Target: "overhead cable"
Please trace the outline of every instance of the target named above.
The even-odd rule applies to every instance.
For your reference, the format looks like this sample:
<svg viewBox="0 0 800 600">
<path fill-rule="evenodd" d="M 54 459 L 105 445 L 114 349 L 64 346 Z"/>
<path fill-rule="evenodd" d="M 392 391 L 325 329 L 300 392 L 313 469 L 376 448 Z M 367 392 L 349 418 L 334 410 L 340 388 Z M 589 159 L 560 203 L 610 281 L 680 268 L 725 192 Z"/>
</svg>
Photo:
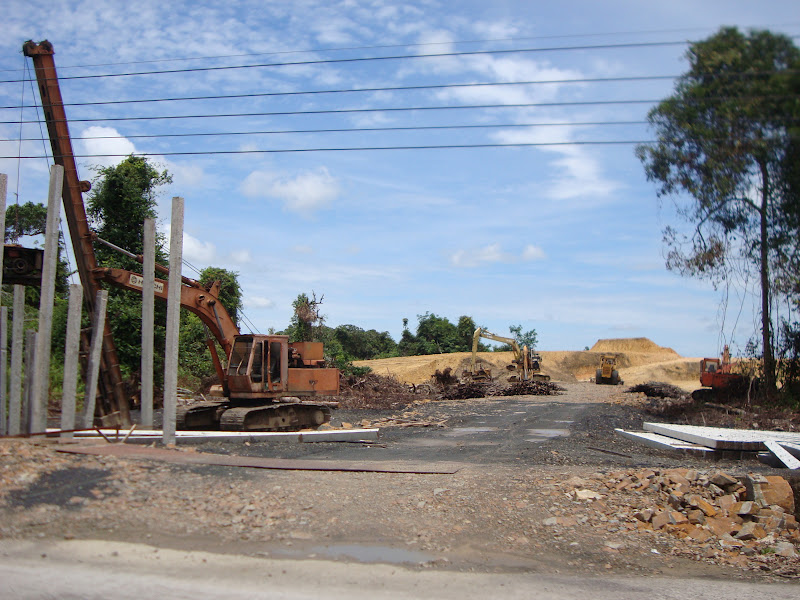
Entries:
<svg viewBox="0 0 800 600">
<path fill-rule="evenodd" d="M 228 94 L 205 96 L 194 96 L 79 102 L 64 103 L 63 106 L 91 106 L 152 103 L 252 98 L 353 93 L 369 93 L 393 91 L 417 91 L 439 89 L 533 85 L 600 83 L 612 83 L 669 80 L 678 79 L 681 75 L 653 75 L 643 76 L 628 76 L 514 81 L 476 82 L 441 84 L 425 84 L 415 85 L 313 90 Z M 777 71 L 726 73 L 713 74 L 715 78 L 738 79 L 764 77 L 774 77 L 778 75 L 794 75 L 800 73 L 800 70 L 788 69 Z M 12 105 L 8 106 L 0 106 L 0 109 L 28 108 L 35 105 L 20 106 Z"/>
<path fill-rule="evenodd" d="M 210 72 L 228 70 L 247 69 L 292 66 L 308 66 L 324 64 L 334 64 L 357 63 L 377 61 L 427 59 L 438 58 L 449 58 L 465 56 L 524 54 L 569 51 L 576 51 L 610 49 L 622 49 L 656 47 L 683 46 L 690 42 L 684 41 L 667 41 L 665 42 L 644 42 L 590 45 L 562 46 L 558 47 L 524 48 L 468 51 L 422 54 L 414 54 L 330 59 L 233 65 L 200 67 L 119 73 L 111 73 L 67 76 L 60 77 L 61 80 L 95 79 L 111 77 L 123 77 L 149 75 L 158 75 L 195 72 Z M 18 83 L 22 80 L 0 80 L 0 83 Z"/>
</svg>

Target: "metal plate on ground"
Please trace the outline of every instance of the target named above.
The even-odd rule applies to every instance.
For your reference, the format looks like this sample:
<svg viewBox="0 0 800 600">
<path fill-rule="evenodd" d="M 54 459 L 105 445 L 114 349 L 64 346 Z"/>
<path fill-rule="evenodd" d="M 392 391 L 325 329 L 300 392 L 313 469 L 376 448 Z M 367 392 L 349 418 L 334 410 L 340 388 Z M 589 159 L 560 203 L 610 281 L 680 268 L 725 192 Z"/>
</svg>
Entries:
<svg viewBox="0 0 800 600">
<path fill-rule="evenodd" d="M 403 473 L 416 474 L 452 474 L 459 471 L 461 467 L 448 464 L 429 464 L 423 465 L 383 461 L 342 461 L 262 458 L 256 457 L 222 455 L 136 446 L 124 444 L 99 445 L 57 448 L 58 452 L 93 455 L 110 455 L 123 457 L 156 460 L 178 464 L 209 465 L 285 470 L 339 471 L 350 472 Z"/>
</svg>

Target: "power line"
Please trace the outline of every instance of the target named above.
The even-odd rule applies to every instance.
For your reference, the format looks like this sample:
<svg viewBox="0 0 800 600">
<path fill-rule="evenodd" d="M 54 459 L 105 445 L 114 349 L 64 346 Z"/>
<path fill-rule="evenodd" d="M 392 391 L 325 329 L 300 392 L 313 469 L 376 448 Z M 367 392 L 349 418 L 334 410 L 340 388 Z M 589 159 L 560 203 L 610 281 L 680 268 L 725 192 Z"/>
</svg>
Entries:
<svg viewBox="0 0 800 600">
<path fill-rule="evenodd" d="M 576 34 L 564 34 L 544 36 L 534 36 L 469 40 L 461 40 L 438 42 L 426 42 L 399 44 L 369 45 L 345 47 L 315 48 L 232 54 L 158 59 L 119 62 L 70 65 L 62 65 L 58 69 L 83 68 L 94 68 L 102 66 L 115 66 L 198 60 L 213 60 L 291 54 L 335 52 L 340 51 L 370 50 L 451 45 L 456 45 L 482 43 L 516 42 L 555 39 L 569 39 L 631 35 L 641 35 L 696 32 L 714 30 L 716 26 L 686 28 L 590 33 Z M 755 26 L 755 28 L 790 27 L 800 25 L 800 23 L 781 23 Z M 0 72 L 12 70 L 8 69 Z"/>
<path fill-rule="evenodd" d="M 157 75 L 196 72 L 203 72 L 288 66 L 307 66 L 325 64 L 337 64 L 395 60 L 410 60 L 430 58 L 448 58 L 464 56 L 516 54 L 609 49 L 624 49 L 686 45 L 688 41 L 668 41 L 666 42 L 646 42 L 552 47 L 536 48 L 524 48 L 468 51 L 427 54 L 414 54 L 368 57 L 356 57 L 348 58 L 266 63 L 188 68 L 184 69 L 172 69 L 156 71 L 147 71 L 82 75 L 60 77 L 61 80 L 94 79 L 110 77 L 122 77 L 148 75 Z M 0 80 L 0 83 L 18 83 L 22 80 Z"/>
<path fill-rule="evenodd" d="M 381 87 L 340 89 L 254 93 L 202 96 L 99 101 L 64 103 L 63 106 L 90 106 L 185 101 L 231 99 L 327 94 L 420 90 L 459 88 L 535 85 L 581 83 L 625 82 L 640 81 L 671 80 L 679 76 L 661 75 L 659 76 L 628 76 L 601 78 L 519 81 L 505 82 L 482 82 Z M 1 109 L 31 108 L 38 105 L 27 105 L 25 106 L 0 106 Z M 774 72 L 760 74 L 756 73 L 742 74 L 747 76 L 774 75 Z M 780 73 L 793 73 L 795 71 L 781 71 Z"/>
<path fill-rule="evenodd" d="M 452 144 L 393 146 L 332 147 L 304 148 L 264 149 L 202 151 L 168 152 L 135 152 L 135 156 L 190 156 L 294 153 L 329 152 L 364 151 L 403 150 L 450 149 L 537 147 L 621 145 L 653 144 L 658 142 L 654 140 L 609 140 L 607 141 L 589 141 L 494 143 Z M 73 154 L 73 158 L 125 158 L 131 154 Z M 0 159 L 18 158 L 23 159 L 39 159 L 43 156 L 0 156 Z"/>
<path fill-rule="evenodd" d="M 645 104 L 657 104 L 663 99 L 633 99 L 631 100 L 605 100 L 501 104 L 459 105 L 369 108 L 328 109 L 301 111 L 280 111 L 237 113 L 144 116 L 130 117 L 83 118 L 69 119 L 69 122 L 115 122 L 190 119 L 257 117 L 270 116 L 316 115 L 329 114 L 358 114 L 380 112 L 402 112 L 476 109 L 554 107 L 585 106 L 599 106 Z M 797 98 L 796 94 L 787 96 L 746 96 L 736 97 L 736 100 L 754 100 L 763 99 L 780 100 Z M 702 98 L 702 102 L 730 100 L 732 97 L 719 96 Z M 0 121 L 0 124 L 18 124 L 20 121 Z M 22 123 L 39 123 L 39 120 L 27 120 Z"/>
<path fill-rule="evenodd" d="M 159 120 L 222 118 L 272 116 L 370 113 L 377 112 L 401 112 L 476 109 L 503 108 L 559 107 L 568 106 L 614 105 L 625 104 L 654 104 L 661 100 L 610 100 L 606 101 L 588 101 L 533 103 L 466 105 L 425 106 L 346 109 L 328 109 L 305 111 L 281 111 L 246 113 L 205 114 L 187 115 L 169 115 L 141 117 L 76 118 L 68 122 L 106 122 Z M 0 124 L 17 124 L 19 121 L 0 121 Z M 38 120 L 28 120 L 23 123 L 38 123 Z"/>
<path fill-rule="evenodd" d="M 404 131 L 446 130 L 471 129 L 516 128 L 552 127 L 597 126 L 647 125 L 648 121 L 636 120 L 630 121 L 602 121 L 568 122 L 560 123 L 556 122 L 481 124 L 437 125 L 423 126 L 397 126 L 375 127 L 278 130 L 273 130 L 238 132 L 218 132 L 155 134 L 137 134 L 125 135 L 125 139 L 140 139 L 198 137 L 215 137 L 265 135 L 316 133 L 338 133 Z M 71 140 L 119 139 L 120 135 L 109 135 L 107 136 L 71 136 Z M 15 141 L 38 141 L 42 138 L 24 138 Z"/>
<path fill-rule="evenodd" d="M 675 80 L 683 75 L 634 75 L 628 76 L 559 79 L 516 81 L 478 82 L 375 87 L 271 92 L 198 96 L 97 101 L 64 103 L 63 106 L 95 106 L 154 103 L 185 101 L 211 100 L 310 95 L 398 91 L 416 91 L 438 89 L 535 85 L 590 83 L 611 83 L 666 80 Z M 745 79 L 761 77 L 773 77 L 777 75 L 794 75 L 800 72 L 794 68 L 779 71 L 745 72 L 734 73 L 730 72 L 713 74 L 713 78 L 726 79 Z M 0 107 L 0 109 L 32 108 L 39 105 L 10 105 Z"/>
</svg>

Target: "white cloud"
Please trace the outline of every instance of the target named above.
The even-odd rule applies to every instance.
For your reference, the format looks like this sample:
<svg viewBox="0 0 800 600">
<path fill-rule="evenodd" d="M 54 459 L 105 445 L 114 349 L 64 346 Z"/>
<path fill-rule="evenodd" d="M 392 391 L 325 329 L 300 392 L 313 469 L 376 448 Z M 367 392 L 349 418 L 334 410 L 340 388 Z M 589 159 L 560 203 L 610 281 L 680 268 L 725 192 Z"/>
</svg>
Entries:
<svg viewBox="0 0 800 600">
<path fill-rule="evenodd" d="M 521 261 L 532 261 L 545 259 L 546 255 L 541 248 L 531 244 L 527 245 L 518 256 L 517 255 L 504 251 L 499 243 L 495 243 L 479 248 L 465 249 L 461 249 L 453 253 L 450 258 L 451 264 L 457 267 L 467 268 L 479 266 L 483 264 L 502 263 L 513 263 Z"/>
<path fill-rule="evenodd" d="M 173 176 L 173 187 L 182 190 L 203 185 L 205 178 L 205 173 L 202 167 L 196 164 L 191 164 L 179 163 L 168 161 L 161 167 L 156 163 L 151 160 L 150 162 L 160 168 L 165 168 Z"/>
<path fill-rule="evenodd" d="M 606 178 L 603 174 L 599 161 L 584 148 L 568 144 L 573 138 L 575 128 L 550 128 L 545 129 L 528 128 L 524 129 L 499 131 L 492 137 L 502 143 L 565 143 L 565 145 L 551 146 L 541 146 L 542 151 L 561 155 L 551 162 L 553 174 L 550 178 L 549 185 L 543 189 L 544 195 L 552 199 L 561 200 L 590 196 L 608 196 L 621 187 L 619 183 Z"/>
<path fill-rule="evenodd" d="M 91 159 L 83 159 L 91 164 L 106 167 L 115 165 L 131 154 L 136 154 L 137 150 L 133 143 L 122 135 L 114 128 L 101 126 L 90 126 L 83 131 L 81 136 L 87 139 L 76 140 L 79 154 L 91 155 Z"/>
<path fill-rule="evenodd" d="M 508 255 L 504 254 L 501 249 L 499 244 L 495 243 L 484 247 L 466 250 L 459 250 L 451 255 L 451 262 L 454 266 L 461 267 L 474 267 L 486 263 L 506 262 L 509 258 Z"/>
<path fill-rule="evenodd" d="M 248 249 L 242 249 L 240 250 L 233 251 L 228 255 L 230 262 L 237 264 L 246 264 L 252 262 L 252 252 Z"/>
<path fill-rule="evenodd" d="M 521 256 L 522 260 L 527 261 L 531 261 L 544 259 L 546 256 L 545 252 L 541 248 L 534 245 L 527 245 L 524 249 Z"/>
<path fill-rule="evenodd" d="M 275 302 L 271 299 L 265 297 L 257 296 L 248 296 L 243 299 L 244 304 L 249 308 L 271 308 L 275 306 Z"/>
<path fill-rule="evenodd" d="M 281 200 L 285 209 L 305 216 L 309 216 L 331 204 L 340 194 L 340 188 L 338 180 L 330 174 L 327 168 L 321 167 L 314 170 L 304 171 L 293 176 L 281 175 L 266 171 L 255 171 L 246 177 L 241 186 L 242 193 L 249 197 L 262 197 L 275 198 Z"/>
<path fill-rule="evenodd" d="M 217 261 L 217 253 L 216 246 L 210 242 L 204 242 L 184 232 L 183 239 L 183 258 L 188 261 L 194 263 L 198 263 L 201 265 L 208 265 Z"/>
</svg>

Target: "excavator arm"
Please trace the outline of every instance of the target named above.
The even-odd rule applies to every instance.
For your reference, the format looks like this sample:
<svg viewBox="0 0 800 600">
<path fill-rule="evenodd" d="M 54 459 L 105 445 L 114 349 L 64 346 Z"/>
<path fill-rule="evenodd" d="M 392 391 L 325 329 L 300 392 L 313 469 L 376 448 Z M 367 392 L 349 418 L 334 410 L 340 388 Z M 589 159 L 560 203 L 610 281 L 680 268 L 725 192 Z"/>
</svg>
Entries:
<svg viewBox="0 0 800 600">
<path fill-rule="evenodd" d="M 471 370 L 461 375 L 466 379 L 474 381 L 483 381 L 492 378 L 489 370 L 477 368 L 477 353 L 480 339 L 482 338 L 505 343 L 511 346 L 513 353 L 512 363 L 506 367 L 511 371 L 521 370 L 521 381 L 528 381 L 532 379 L 543 381 L 548 381 L 550 376 L 538 374 L 541 359 L 537 353 L 525 346 L 520 347 L 515 339 L 498 335 L 481 328 L 476 328 L 473 337 L 471 364 Z"/>
<path fill-rule="evenodd" d="M 223 349 L 225 355 L 229 357 L 235 336 L 239 335 L 238 328 L 218 298 L 219 282 L 215 282 L 208 290 L 198 282 L 184 277 L 184 283 L 181 287 L 181 306 L 197 315 L 206 326 Z M 126 290 L 142 293 L 143 276 L 125 269 L 96 267 L 93 271 L 95 279 Z M 217 374 L 221 382 L 226 382 L 224 368 L 212 340 L 208 340 L 208 345 Z M 166 301 L 168 296 L 168 281 L 155 278 L 154 296 Z"/>
<path fill-rule="evenodd" d="M 92 276 L 92 271 L 97 265 L 92 245 L 90 232 L 81 193 L 88 192 L 91 186 L 89 182 L 80 180 L 72 147 L 66 114 L 60 90 L 54 59 L 53 45 L 45 40 L 38 44 L 28 40 L 23 46 L 23 53 L 33 61 L 40 93 L 42 108 L 50 139 L 54 162 L 64 167 L 64 177 L 62 195 L 64 210 L 79 276 L 84 289 L 84 297 L 90 316 L 94 314 L 96 294 L 100 285 Z M 100 386 L 100 398 L 97 411 L 106 418 L 106 424 L 117 424 L 127 428 L 131 423 L 128 401 L 111 330 L 110 323 L 106 319 L 103 334 Z"/>
<path fill-rule="evenodd" d="M 473 335 L 472 358 L 471 367 L 473 371 L 475 371 L 478 346 L 481 338 L 488 339 L 508 344 L 510 345 L 514 354 L 514 362 L 519 362 L 524 360 L 523 351 L 519 346 L 515 339 L 501 336 L 498 335 L 481 328 L 476 328 L 476 329 Z"/>
</svg>

